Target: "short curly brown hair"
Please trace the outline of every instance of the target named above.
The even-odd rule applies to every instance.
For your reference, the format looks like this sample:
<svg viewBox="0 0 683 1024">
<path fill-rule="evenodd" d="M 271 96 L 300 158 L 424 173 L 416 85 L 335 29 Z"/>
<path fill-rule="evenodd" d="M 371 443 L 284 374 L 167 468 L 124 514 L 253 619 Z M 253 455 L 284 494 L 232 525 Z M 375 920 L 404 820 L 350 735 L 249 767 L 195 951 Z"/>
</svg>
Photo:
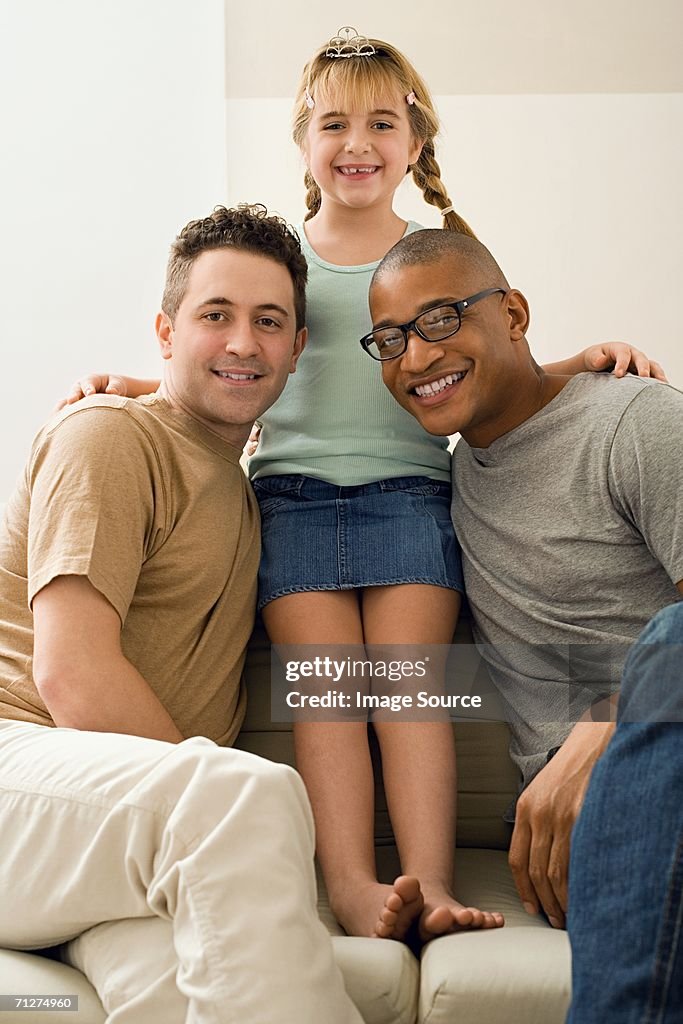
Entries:
<svg viewBox="0 0 683 1024">
<path fill-rule="evenodd" d="M 225 247 L 265 256 L 286 267 L 292 279 L 297 331 L 305 326 L 305 293 L 307 278 L 307 266 L 297 234 L 281 217 L 269 214 L 264 205 L 241 204 L 235 207 L 216 206 L 209 216 L 189 222 L 178 235 L 171 247 L 161 308 L 173 323 L 185 294 L 191 266 L 202 252 Z"/>
</svg>

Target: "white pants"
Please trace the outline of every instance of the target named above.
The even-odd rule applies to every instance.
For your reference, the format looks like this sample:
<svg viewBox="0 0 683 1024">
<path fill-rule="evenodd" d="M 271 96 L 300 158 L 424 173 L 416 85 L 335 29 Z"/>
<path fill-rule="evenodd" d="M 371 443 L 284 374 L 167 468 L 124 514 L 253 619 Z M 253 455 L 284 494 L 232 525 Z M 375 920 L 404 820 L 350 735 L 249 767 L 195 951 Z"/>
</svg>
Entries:
<svg viewBox="0 0 683 1024">
<path fill-rule="evenodd" d="M 196 737 L 177 745 L 125 735 L 93 733 L 0 721 L 0 866 L 3 881 L 0 905 L 0 945 L 28 949 L 68 942 L 67 959 L 87 973 L 104 1004 L 110 1024 L 328 1024 L 362 1024 L 345 992 L 341 975 L 334 963 L 330 938 L 316 914 L 312 817 L 302 782 L 292 769 Z"/>
</svg>

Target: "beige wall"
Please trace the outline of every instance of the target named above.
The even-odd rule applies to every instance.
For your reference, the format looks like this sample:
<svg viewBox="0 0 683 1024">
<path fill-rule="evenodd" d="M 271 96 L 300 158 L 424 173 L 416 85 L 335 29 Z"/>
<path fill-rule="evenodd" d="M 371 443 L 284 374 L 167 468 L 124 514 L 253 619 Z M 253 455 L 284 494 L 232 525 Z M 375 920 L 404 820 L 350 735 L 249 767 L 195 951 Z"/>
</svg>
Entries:
<svg viewBox="0 0 683 1024">
<path fill-rule="evenodd" d="M 481 0 L 477 4 L 460 0 L 432 0 L 428 4 L 412 0 L 345 0 L 344 4 L 313 3 L 308 0 L 226 0 L 227 61 L 226 90 L 228 98 L 292 96 L 298 70 L 311 53 L 345 22 L 367 35 L 387 39 L 404 50 L 425 74 L 435 94 L 674 92 L 683 90 L 683 3 L 679 0 Z"/>
<path fill-rule="evenodd" d="M 547 361 L 567 355 L 591 343 L 613 339 L 631 341 L 663 362 L 672 381 L 683 388 L 683 347 L 680 343 L 678 298 L 683 228 L 683 62 L 680 58 L 683 29 L 683 2 L 658 0 L 650 4 L 628 0 L 517 0 L 490 0 L 475 6 L 438 0 L 430 5 L 429 23 L 415 14 L 419 6 L 376 0 L 367 3 L 350 0 L 342 16 L 363 31 L 383 37 L 405 49 L 433 88 L 444 127 L 437 151 L 450 196 L 531 302 L 533 320 L 530 341 L 538 358 Z M 228 201 L 261 201 L 296 222 L 303 217 L 302 162 L 289 137 L 291 102 L 301 66 L 319 44 L 340 27 L 337 5 L 273 4 L 258 0 L 246 5 L 226 2 Z M 399 191 L 397 210 L 431 227 L 441 222 L 409 181 Z"/>
</svg>

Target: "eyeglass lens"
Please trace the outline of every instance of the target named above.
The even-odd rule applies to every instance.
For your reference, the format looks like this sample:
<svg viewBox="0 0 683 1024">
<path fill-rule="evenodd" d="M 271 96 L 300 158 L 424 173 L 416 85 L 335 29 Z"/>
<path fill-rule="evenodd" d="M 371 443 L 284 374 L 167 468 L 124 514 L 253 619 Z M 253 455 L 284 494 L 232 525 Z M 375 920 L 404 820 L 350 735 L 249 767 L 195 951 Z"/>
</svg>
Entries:
<svg viewBox="0 0 683 1024">
<path fill-rule="evenodd" d="M 428 310 L 416 318 L 413 325 L 424 339 L 430 341 L 442 340 L 457 332 L 460 326 L 460 316 L 458 310 L 453 306 L 445 306 Z M 374 354 L 381 359 L 391 358 L 403 351 L 407 344 L 407 333 L 405 328 L 399 327 L 389 327 L 373 332 L 371 336 L 370 346 Z"/>
</svg>

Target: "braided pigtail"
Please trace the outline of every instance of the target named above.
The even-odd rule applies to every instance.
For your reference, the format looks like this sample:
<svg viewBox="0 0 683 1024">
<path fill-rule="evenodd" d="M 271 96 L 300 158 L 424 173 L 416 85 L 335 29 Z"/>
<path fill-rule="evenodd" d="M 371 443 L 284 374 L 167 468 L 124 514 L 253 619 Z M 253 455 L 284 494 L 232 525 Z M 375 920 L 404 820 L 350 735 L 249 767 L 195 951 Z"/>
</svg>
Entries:
<svg viewBox="0 0 683 1024">
<path fill-rule="evenodd" d="M 321 192 L 310 171 L 306 170 L 304 178 L 304 183 L 307 190 L 306 195 L 306 200 L 307 212 L 304 220 L 310 220 L 319 211 L 321 204 Z"/>
<path fill-rule="evenodd" d="M 419 159 L 412 167 L 412 172 L 415 183 L 422 190 L 425 201 L 441 210 L 451 208 L 451 203 L 441 178 L 440 168 L 435 156 L 434 144 L 432 139 L 428 139 L 424 144 Z M 444 228 L 476 238 L 476 236 L 465 220 L 455 210 L 451 210 L 443 216 Z"/>
</svg>

